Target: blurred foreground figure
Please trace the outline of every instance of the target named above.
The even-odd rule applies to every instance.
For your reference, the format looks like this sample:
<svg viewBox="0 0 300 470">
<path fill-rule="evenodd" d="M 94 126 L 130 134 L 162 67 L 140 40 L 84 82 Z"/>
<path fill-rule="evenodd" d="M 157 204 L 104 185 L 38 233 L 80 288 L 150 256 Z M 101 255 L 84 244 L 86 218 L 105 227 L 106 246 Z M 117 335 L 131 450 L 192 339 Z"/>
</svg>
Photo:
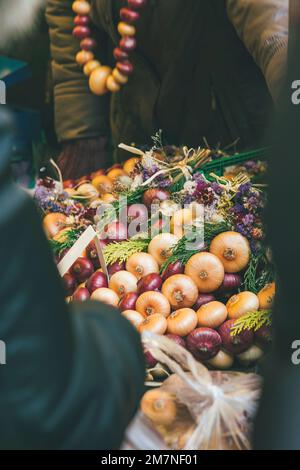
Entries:
<svg viewBox="0 0 300 470">
<path fill-rule="evenodd" d="M 123 439 L 125 430 L 137 410 L 139 399 L 143 391 L 144 369 L 143 353 L 138 333 L 133 328 L 116 310 L 100 304 L 90 302 L 68 308 L 65 303 L 62 287 L 34 205 L 25 193 L 14 186 L 10 179 L 9 156 L 13 135 L 13 123 L 2 105 L 0 112 L 0 262 L 2 268 L 0 287 L 0 340 L 5 342 L 7 351 L 6 365 L 0 365 L 0 449 L 113 449 L 119 447 Z M 3 8 L 20 2 L 0 1 L 1 20 L 5 16 Z"/>
<path fill-rule="evenodd" d="M 299 126 L 300 122 L 300 106 L 299 102 L 300 68 L 299 54 L 300 46 L 300 0 L 291 0 L 291 28 L 290 49 L 287 79 L 282 94 L 281 110 L 272 134 L 272 160 L 270 180 L 271 185 L 268 216 L 269 228 L 269 237 L 277 267 L 280 292 L 278 292 L 274 315 L 274 325 L 275 343 L 273 352 L 264 370 L 265 386 L 256 423 L 255 440 L 255 447 L 259 449 L 300 449 L 300 405 L 299 401 L 300 391 L 300 337 L 299 272 L 300 258 L 298 225 L 300 198 L 299 184 L 300 166 L 299 152 L 300 146 Z"/>
</svg>

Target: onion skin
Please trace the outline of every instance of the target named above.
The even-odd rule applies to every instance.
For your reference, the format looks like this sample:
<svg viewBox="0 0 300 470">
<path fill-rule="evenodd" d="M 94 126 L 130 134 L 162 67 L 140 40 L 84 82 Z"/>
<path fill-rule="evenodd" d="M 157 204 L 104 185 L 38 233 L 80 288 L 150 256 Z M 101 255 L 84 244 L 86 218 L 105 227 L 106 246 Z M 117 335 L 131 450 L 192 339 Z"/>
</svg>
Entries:
<svg viewBox="0 0 300 470">
<path fill-rule="evenodd" d="M 127 211 L 127 215 L 128 223 L 130 223 L 138 219 L 139 223 L 142 224 L 148 221 L 149 216 L 148 214 L 148 210 L 146 206 L 142 204 L 134 204 L 130 206 L 129 206 Z"/>
<path fill-rule="evenodd" d="M 265 349 L 267 349 L 271 346 L 272 342 L 272 330 L 270 326 L 264 325 L 254 333 L 255 338 L 255 342 L 261 347 Z"/>
<path fill-rule="evenodd" d="M 167 334 L 166 337 L 170 339 L 170 340 L 174 342 L 178 345 L 186 349 L 186 342 L 183 337 L 182 337 L 178 335 L 171 334 Z"/>
<path fill-rule="evenodd" d="M 174 263 L 169 264 L 165 270 L 164 270 L 162 278 L 164 282 L 165 281 L 170 277 L 174 275 L 180 274 L 184 274 L 184 267 L 181 261 L 177 261 Z"/>
<path fill-rule="evenodd" d="M 140 333 L 144 333 L 142 332 L 147 331 L 160 335 L 164 335 L 167 329 L 167 322 L 166 318 L 162 315 L 158 314 L 155 314 L 150 316 L 146 319 L 144 321 L 139 327 L 138 329 Z"/>
<path fill-rule="evenodd" d="M 118 307 L 119 299 L 118 295 L 115 292 L 108 288 L 100 288 L 93 292 L 91 299 L 95 301 L 101 302 L 114 307 Z"/>
<path fill-rule="evenodd" d="M 138 312 L 133 310 L 126 310 L 122 312 L 122 314 L 137 330 L 140 325 L 141 325 L 145 318 Z"/>
<path fill-rule="evenodd" d="M 239 289 L 242 283 L 242 279 L 240 275 L 238 274 L 233 274 L 225 273 L 223 284 L 221 286 L 218 292 L 221 294 L 229 292 L 235 290 Z"/>
<path fill-rule="evenodd" d="M 171 307 L 167 299 L 162 293 L 154 291 L 150 291 L 144 293 L 140 295 L 136 302 L 136 310 L 140 313 L 146 317 L 151 315 L 158 314 L 163 315 L 166 319 L 170 315 L 171 311 Z"/>
<path fill-rule="evenodd" d="M 228 313 L 225 305 L 218 301 L 214 301 L 204 305 L 197 311 L 198 323 L 198 327 L 206 327 L 214 329 L 219 327 L 226 321 Z"/>
<path fill-rule="evenodd" d="M 81 258 L 78 258 L 71 268 L 70 273 L 76 278 L 78 282 L 85 282 L 94 272 L 94 266 L 92 262 L 87 258 Z"/>
<path fill-rule="evenodd" d="M 74 292 L 76 288 L 77 284 L 75 277 L 69 273 L 66 273 L 63 277 L 63 283 L 67 296 L 71 296 Z"/>
<path fill-rule="evenodd" d="M 228 315 L 229 319 L 235 319 L 235 320 L 240 318 L 246 314 L 251 311 L 257 311 L 259 308 L 259 301 L 257 296 L 253 292 L 244 291 L 237 294 L 230 298 L 226 305 L 228 311 Z"/>
<path fill-rule="evenodd" d="M 157 262 L 151 254 L 145 253 L 136 253 L 130 257 L 127 261 L 126 266 L 126 270 L 131 273 L 135 275 L 138 280 L 152 273 L 159 273 L 159 267 Z"/>
<path fill-rule="evenodd" d="M 126 271 L 120 271 L 111 276 L 109 283 L 109 288 L 115 291 L 120 298 L 122 298 L 126 295 L 131 292 L 137 292 L 137 281 L 136 277 L 132 274 Z"/>
<path fill-rule="evenodd" d="M 151 241 L 148 247 L 148 253 L 152 255 L 156 260 L 161 267 L 164 264 L 170 255 L 172 248 L 176 245 L 179 240 L 175 235 L 168 233 L 161 233 L 163 234 L 156 235 Z"/>
<path fill-rule="evenodd" d="M 226 352 L 221 349 L 217 355 L 213 358 L 208 361 L 208 364 L 212 367 L 219 370 L 226 370 L 231 369 L 234 363 L 234 356 Z"/>
<path fill-rule="evenodd" d="M 138 295 L 139 294 L 131 292 L 133 293 L 129 293 L 121 299 L 119 304 L 119 308 L 121 311 L 122 312 L 128 310 L 136 310 L 136 302 L 138 298 Z"/>
<path fill-rule="evenodd" d="M 73 295 L 72 300 L 74 301 L 78 301 L 82 302 L 86 301 L 90 299 L 90 294 L 87 288 L 82 287 L 78 287 L 80 288 L 77 288 Z"/>
<path fill-rule="evenodd" d="M 108 282 L 107 278 L 104 273 L 100 272 L 101 271 L 96 271 L 88 280 L 86 283 L 86 286 L 90 293 L 91 294 L 96 290 L 100 288 L 108 288 Z"/>
<path fill-rule="evenodd" d="M 184 308 L 174 312 L 168 317 L 167 322 L 168 324 L 167 333 L 172 335 L 176 335 L 184 337 L 188 335 L 196 328 L 198 321 L 197 315 L 193 310 L 188 308 Z"/>
<path fill-rule="evenodd" d="M 143 294 L 144 292 L 161 290 L 162 284 L 162 279 L 160 275 L 155 273 L 151 273 L 144 277 L 139 280 L 137 287 L 138 294 Z"/>
<path fill-rule="evenodd" d="M 210 247 L 210 252 L 219 258 L 223 265 L 227 273 L 236 273 L 240 272 L 247 267 L 249 263 L 251 250 L 248 240 L 243 236 L 237 232 L 229 231 L 228 232 L 224 232 L 216 236 L 212 241 Z"/>
<path fill-rule="evenodd" d="M 196 285 L 192 279 L 185 275 L 176 275 L 172 276 L 165 281 L 162 287 L 162 292 L 169 301 L 172 307 L 177 310 L 181 308 L 188 308 L 192 307 L 195 303 L 198 297 L 198 290 Z"/>
<path fill-rule="evenodd" d="M 43 227 L 47 237 L 52 238 L 60 232 L 65 225 L 66 223 L 67 218 L 64 214 L 58 213 L 49 213 L 44 217 L 43 222 Z"/>
<path fill-rule="evenodd" d="M 157 188 L 146 190 L 143 196 L 143 203 L 149 208 L 151 208 L 151 205 L 156 204 L 158 204 L 170 198 L 170 193 L 167 191 Z"/>
<path fill-rule="evenodd" d="M 145 416 L 149 419 L 154 423 L 158 425 L 170 426 L 176 420 L 177 412 L 177 408 L 174 396 L 168 392 L 164 391 L 160 389 L 147 391 L 141 401 L 141 409 Z"/>
<path fill-rule="evenodd" d="M 254 344 L 251 347 L 244 352 L 238 355 L 237 356 L 238 361 L 243 365 L 247 367 L 256 362 L 260 360 L 264 355 L 264 351 L 258 346 Z"/>
<path fill-rule="evenodd" d="M 218 332 L 212 329 L 208 328 L 198 328 L 187 336 L 187 348 L 193 355 L 197 360 L 204 361 L 211 359 L 216 356 L 219 352 L 222 345 L 222 341 L 220 336 Z"/>
<path fill-rule="evenodd" d="M 126 266 L 124 262 L 116 262 L 108 266 L 108 270 L 109 276 L 111 276 L 117 272 L 124 271 L 126 268 Z"/>
<path fill-rule="evenodd" d="M 272 309 L 274 301 L 275 295 L 275 283 L 271 283 L 267 285 L 258 293 L 259 305 L 259 309 L 262 310 L 268 310 Z"/>
<path fill-rule="evenodd" d="M 216 297 L 212 294 L 200 294 L 193 308 L 196 311 L 198 311 L 202 306 L 214 301 L 216 301 Z"/>
<path fill-rule="evenodd" d="M 222 339 L 224 349 L 228 352 L 232 354 L 237 355 L 242 353 L 248 349 L 253 343 L 254 335 L 252 331 L 246 330 L 235 336 L 231 336 L 231 330 L 234 325 L 235 321 L 231 319 L 225 322 L 218 330 L 219 333 Z"/>
<path fill-rule="evenodd" d="M 185 270 L 185 274 L 190 277 L 194 281 L 198 288 L 200 293 L 210 293 L 214 292 L 219 289 L 222 284 L 224 280 L 225 273 L 224 268 L 220 260 L 214 255 L 207 252 L 204 252 L 193 255 L 187 263 Z"/>
</svg>

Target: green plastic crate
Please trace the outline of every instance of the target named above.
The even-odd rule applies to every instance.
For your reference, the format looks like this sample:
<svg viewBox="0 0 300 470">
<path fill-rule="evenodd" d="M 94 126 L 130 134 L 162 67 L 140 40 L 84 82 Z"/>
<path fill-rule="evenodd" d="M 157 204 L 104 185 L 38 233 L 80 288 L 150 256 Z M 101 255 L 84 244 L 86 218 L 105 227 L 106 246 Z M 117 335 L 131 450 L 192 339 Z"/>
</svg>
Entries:
<svg viewBox="0 0 300 470">
<path fill-rule="evenodd" d="M 217 159 L 206 164 L 202 167 L 200 171 L 204 173 L 207 177 L 211 172 L 219 176 L 222 176 L 225 168 L 235 165 L 240 165 L 245 162 L 251 160 L 266 160 L 268 151 L 267 147 L 259 149 L 250 151 L 238 154 L 232 156 L 224 157 Z"/>
</svg>

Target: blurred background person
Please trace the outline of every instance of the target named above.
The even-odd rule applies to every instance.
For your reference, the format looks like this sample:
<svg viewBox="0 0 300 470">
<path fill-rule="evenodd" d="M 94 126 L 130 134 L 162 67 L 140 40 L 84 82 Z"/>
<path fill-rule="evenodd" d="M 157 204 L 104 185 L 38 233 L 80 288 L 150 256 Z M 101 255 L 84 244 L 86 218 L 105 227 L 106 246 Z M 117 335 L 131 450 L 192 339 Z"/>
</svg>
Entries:
<svg viewBox="0 0 300 470">
<path fill-rule="evenodd" d="M 65 304 L 63 289 L 34 205 L 24 192 L 13 185 L 10 176 L 10 150 L 13 139 L 13 122 L 4 106 L 0 106 L 0 222 L 0 264 L 5 267 L 1 277 L 0 294 L 0 339 L 6 343 L 6 365 L 0 367 L 0 449 L 119 449 L 125 430 L 135 414 L 143 391 L 144 371 L 143 351 L 138 333 L 133 328 L 117 311 L 107 306 L 91 302 L 70 307 Z M 17 37 L 16 25 L 21 25 L 20 32 L 31 27 L 40 2 L 34 1 L 0 0 L 0 8 L 2 24 L 0 38 L 3 43 Z"/>
<path fill-rule="evenodd" d="M 53 75 L 54 83 L 56 128 L 59 141 L 63 144 L 63 150 L 59 158 L 59 164 L 66 179 L 79 177 L 106 165 L 110 158 L 109 143 L 112 138 L 115 159 L 122 159 L 126 155 L 116 148 L 120 142 L 151 145 L 151 135 L 161 128 L 167 144 L 198 146 L 204 136 L 212 147 L 220 143 L 224 147 L 239 139 L 239 149 L 259 146 L 268 124 L 269 111 L 272 106 L 271 94 L 276 97 L 279 84 L 285 67 L 288 31 L 288 0 L 192 0 L 148 1 L 136 26 L 137 48 L 130 57 L 133 67 L 133 74 L 120 92 L 99 97 L 92 94 L 89 88 L 88 80 L 74 58 L 80 49 L 79 42 L 72 34 L 75 14 L 72 10 L 72 0 L 47 0 L 47 19 L 50 30 Z M 120 38 L 117 27 L 120 17 L 120 9 L 128 4 L 123 0 L 91 0 L 91 16 L 98 45 L 95 56 L 104 65 L 116 66 L 112 51 L 117 47 Z"/>
</svg>

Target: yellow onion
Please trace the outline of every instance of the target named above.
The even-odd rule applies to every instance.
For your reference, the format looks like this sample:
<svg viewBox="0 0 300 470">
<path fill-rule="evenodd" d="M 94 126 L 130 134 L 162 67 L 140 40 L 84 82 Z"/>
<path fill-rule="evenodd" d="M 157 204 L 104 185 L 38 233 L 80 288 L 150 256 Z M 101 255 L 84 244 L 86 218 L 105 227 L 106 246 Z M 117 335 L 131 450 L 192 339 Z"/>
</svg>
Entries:
<svg viewBox="0 0 300 470">
<path fill-rule="evenodd" d="M 64 214 L 58 213 L 49 213 L 44 217 L 43 222 L 43 227 L 47 237 L 52 238 L 60 232 L 65 225 L 66 223 L 67 218 Z"/>
<path fill-rule="evenodd" d="M 171 312 L 171 308 L 169 303 L 166 297 L 162 293 L 153 291 L 148 291 L 140 295 L 136 302 L 136 310 L 140 313 L 145 316 L 149 316 L 157 313 L 167 318 Z"/>
<path fill-rule="evenodd" d="M 130 176 L 133 171 L 134 171 L 136 167 L 140 162 L 140 158 L 138 157 L 134 157 L 129 159 L 124 163 L 123 167 L 123 171 L 124 170 L 126 174 Z"/>
<path fill-rule="evenodd" d="M 118 295 L 112 290 L 108 288 L 100 288 L 96 290 L 95 290 L 91 296 L 91 300 L 97 301 L 110 305 L 114 307 L 118 307 L 119 299 Z"/>
<path fill-rule="evenodd" d="M 198 297 L 198 290 L 196 285 L 193 280 L 189 277 L 185 275 L 178 274 L 170 277 L 165 281 L 162 287 L 162 293 L 168 300 L 172 307 L 176 310 L 183 308 L 189 308 L 193 306 L 196 302 Z"/>
<path fill-rule="evenodd" d="M 167 329 L 167 322 L 166 318 L 162 315 L 158 314 L 153 314 L 148 317 L 139 325 L 138 329 L 140 333 L 147 331 L 160 335 L 164 335 Z"/>
<path fill-rule="evenodd" d="M 176 420 L 177 412 L 177 408 L 175 398 L 173 395 L 166 391 L 160 389 L 147 391 L 141 401 L 141 409 L 145 416 L 149 418 L 152 422 L 158 425 L 162 425 L 167 426 L 171 425 Z"/>
<path fill-rule="evenodd" d="M 210 252 L 219 258 L 223 265 L 226 273 L 237 273 L 243 270 L 249 264 L 250 256 L 250 246 L 248 240 L 243 236 L 236 232 L 230 231 L 228 232 L 224 232 L 216 236 L 212 241 L 210 247 Z"/>
<path fill-rule="evenodd" d="M 272 308 L 275 296 L 275 282 L 268 284 L 258 293 L 259 305 L 260 310 L 268 310 Z"/>
<path fill-rule="evenodd" d="M 119 297 L 121 298 L 128 294 L 129 293 L 133 292 L 137 292 L 137 278 L 132 274 L 126 271 L 119 271 L 112 275 L 109 282 L 109 288 L 116 292 Z"/>
<path fill-rule="evenodd" d="M 208 361 L 207 363 L 212 367 L 219 370 L 226 370 L 230 369 L 233 365 L 234 361 L 234 356 L 226 352 L 221 349 L 216 356 Z"/>
<path fill-rule="evenodd" d="M 229 319 L 238 319 L 246 314 L 251 311 L 257 311 L 259 308 L 259 301 L 258 296 L 251 292 L 245 291 L 231 297 L 226 305 L 228 311 L 228 315 Z"/>
<path fill-rule="evenodd" d="M 97 199 L 99 196 L 98 190 L 91 184 L 90 183 L 86 183 L 79 186 L 76 192 L 76 195 L 84 197 L 91 200 Z"/>
<path fill-rule="evenodd" d="M 198 323 L 198 327 L 218 328 L 221 324 L 225 322 L 228 314 L 226 306 L 222 303 L 217 301 L 212 301 L 200 307 L 201 308 L 197 311 Z"/>
<path fill-rule="evenodd" d="M 168 233 L 163 233 L 154 237 L 150 243 L 148 247 L 148 253 L 152 255 L 160 266 L 164 264 L 170 255 L 172 248 L 178 243 L 179 239 L 175 235 Z"/>
<path fill-rule="evenodd" d="M 100 176 L 96 176 L 92 181 L 92 184 L 98 191 L 101 195 L 107 193 L 112 193 L 113 189 L 113 183 L 111 179 L 104 175 L 98 175 Z"/>
<path fill-rule="evenodd" d="M 189 308 L 184 308 L 174 312 L 168 317 L 167 322 L 168 324 L 167 333 L 173 335 L 177 335 L 181 337 L 188 336 L 196 327 L 198 322 L 197 315 L 195 311 Z"/>
<path fill-rule="evenodd" d="M 225 275 L 224 268 L 220 260 L 214 255 L 207 252 L 204 252 L 193 255 L 187 263 L 185 270 L 185 274 L 190 277 L 194 281 L 198 288 L 200 293 L 209 293 L 214 292 L 222 285 Z"/>
<path fill-rule="evenodd" d="M 134 275 L 137 279 L 141 279 L 141 278 L 153 273 L 159 273 L 159 267 L 157 262 L 153 256 L 147 253 L 136 253 L 130 257 L 127 261 L 126 266 L 126 270 Z"/>
<path fill-rule="evenodd" d="M 193 225 L 192 224 L 194 219 L 194 215 L 192 209 L 188 208 L 184 208 L 184 209 L 177 210 L 174 214 L 171 220 L 171 227 L 172 231 L 177 237 L 181 238 L 184 234 L 185 227 Z"/>
<path fill-rule="evenodd" d="M 143 315 L 136 311 L 132 310 L 127 310 L 120 313 L 136 328 L 137 328 L 141 325 L 144 320 L 145 319 Z"/>
</svg>

